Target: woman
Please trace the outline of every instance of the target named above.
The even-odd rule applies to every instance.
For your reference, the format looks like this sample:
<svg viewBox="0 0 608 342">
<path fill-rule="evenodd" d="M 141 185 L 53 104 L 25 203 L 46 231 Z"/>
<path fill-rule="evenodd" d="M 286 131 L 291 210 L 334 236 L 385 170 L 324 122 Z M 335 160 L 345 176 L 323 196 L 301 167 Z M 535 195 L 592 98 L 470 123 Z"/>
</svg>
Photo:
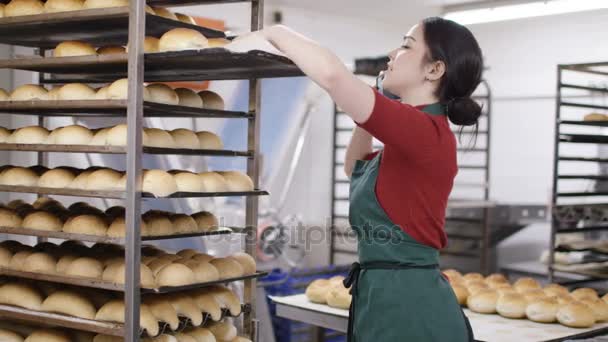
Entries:
<svg viewBox="0 0 608 342">
<path fill-rule="evenodd" d="M 481 107 L 470 97 L 480 82 L 483 66 L 481 50 L 471 32 L 459 24 L 440 18 L 427 18 L 409 31 L 400 47 L 390 52 L 388 67 L 384 74 L 383 89 L 399 97 L 400 101 L 389 99 L 352 75 L 334 54 L 310 40 L 282 26 L 274 26 L 260 32 L 266 39 L 296 63 L 305 74 L 327 91 L 333 99 L 357 124 L 346 153 L 345 170 L 351 179 L 350 198 L 350 222 L 358 237 L 359 264 L 355 264 L 345 285 L 352 285 L 353 301 L 349 326 L 349 340 L 358 342 L 383 341 L 472 341 L 473 337 L 467 320 L 460 308 L 450 286 L 438 270 L 439 250 L 447 245 L 444 228 L 446 205 L 457 173 L 456 140 L 447 120 L 457 125 L 476 125 L 481 114 Z M 384 143 L 382 151 L 372 152 L 372 136 Z"/>
</svg>

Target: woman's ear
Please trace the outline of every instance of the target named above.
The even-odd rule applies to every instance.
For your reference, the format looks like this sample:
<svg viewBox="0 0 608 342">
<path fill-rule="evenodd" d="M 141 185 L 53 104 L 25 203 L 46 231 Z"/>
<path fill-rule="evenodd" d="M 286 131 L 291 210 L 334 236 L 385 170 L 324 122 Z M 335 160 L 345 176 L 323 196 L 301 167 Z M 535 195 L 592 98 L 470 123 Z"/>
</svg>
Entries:
<svg viewBox="0 0 608 342">
<path fill-rule="evenodd" d="M 435 61 L 430 63 L 429 63 L 425 69 L 426 74 L 425 76 L 426 80 L 433 81 L 435 81 L 441 79 L 445 73 L 446 69 L 445 63 L 442 61 Z"/>
</svg>

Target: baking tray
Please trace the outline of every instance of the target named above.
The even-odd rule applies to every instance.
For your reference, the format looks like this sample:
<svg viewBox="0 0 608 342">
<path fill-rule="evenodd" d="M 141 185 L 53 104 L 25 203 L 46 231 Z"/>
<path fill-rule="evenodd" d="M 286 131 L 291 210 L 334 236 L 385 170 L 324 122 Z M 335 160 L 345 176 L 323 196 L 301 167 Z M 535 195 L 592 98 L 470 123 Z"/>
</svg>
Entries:
<svg viewBox="0 0 608 342">
<path fill-rule="evenodd" d="M 60 188 L 30 187 L 26 186 L 14 186 L 0 185 L 0 191 L 5 192 L 28 193 L 50 195 L 88 197 L 101 198 L 124 199 L 126 195 L 126 191 L 114 191 L 112 190 L 100 191 Z M 178 192 L 166 197 L 155 197 L 152 193 L 142 192 L 142 198 L 157 198 L 161 199 L 176 198 L 191 198 L 214 197 L 256 196 L 268 195 L 268 191 L 259 190 L 240 192 Z"/>
<path fill-rule="evenodd" d="M 114 336 L 123 336 L 125 331 L 124 324 L 85 319 L 66 315 L 32 310 L 13 306 L 0 304 L 0 318 L 19 320 L 35 324 L 42 322 L 47 325 L 56 326 Z M 188 327 L 192 326 L 191 321 L 183 317 L 179 317 L 180 321 L 179 328 L 175 331 L 181 331 Z M 170 330 L 168 324 L 160 322 L 160 326 L 159 335 Z M 242 304 L 242 314 L 251 312 L 251 304 Z M 226 317 L 232 317 L 226 309 L 222 309 L 222 319 Z M 204 312 L 203 319 L 203 324 L 208 323 L 210 319 L 209 315 Z"/>
<path fill-rule="evenodd" d="M 0 227 L 0 233 L 15 235 L 34 236 L 48 238 L 54 238 L 66 240 L 74 240 L 101 243 L 110 243 L 124 245 L 126 242 L 125 238 L 102 236 L 68 233 L 64 232 L 37 230 L 33 229 L 9 227 Z M 233 234 L 234 232 L 229 228 L 220 228 L 215 231 L 195 233 L 169 235 L 161 236 L 142 236 L 140 241 L 150 241 L 176 239 L 194 237 L 200 237 L 222 235 Z"/>
<path fill-rule="evenodd" d="M 108 117 L 126 117 L 127 107 L 127 100 L 103 100 L 39 101 L 0 101 L 0 112 L 7 113 L 11 113 L 26 114 L 40 116 L 74 116 L 91 117 L 95 116 Z M 227 111 L 203 109 L 182 106 L 170 105 L 152 102 L 143 102 L 144 117 L 170 117 L 174 118 L 181 117 L 206 118 L 241 118 L 248 119 L 253 117 L 251 113 L 235 111 Z"/>
<path fill-rule="evenodd" d="M 18 271 L 0 267 L 0 275 L 48 282 L 73 285 L 77 286 L 115 291 L 124 292 L 125 288 L 124 284 L 120 284 L 104 281 L 100 279 L 85 278 L 73 277 L 62 275 Z M 198 289 L 210 286 L 223 284 L 250 279 L 256 279 L 267 275 L 267 272 L 257 272 L 250 275 L 225 279 L 209 282 L 192 284 L 183 286 L 167 286 L 156 288 L 140 288 L 142 294 L 154 293 L 155 294 L 170 293 Z"/>
<path fill-rule="evenodd" d="M 302 72 L 288 58 L 257 50 L 241 53 L 232 52 L 223 48 L 207 48 L 209 49 L 154 53 L 149 53 L 144 55 L 144 80 L 148 82 L 169 81 L 214 80 L 225 80 L 303 76 Z M 72 81 L 80 81 L 84 83 L 101 82 L 110 82 L 120 78 L 127 77 L 128 54 L 116 54 L 114 55 L 66 57 L 44 57 L 35 56 L 0 60 L 0 68 L 14 69 L 55 74 L 76 75 Z"/>
<path fill-rule="evenodd" d="M 602 135 L 580 134 L 567 134 L 561 133 L 559 136 L 560 142 L 575 143 L 596 143 L 601 144 L 608 143 L 608 135 Z"/>
<path fill-rule="evenodd" d="M 113 45 L 126 45 L 128 40 L 129 7 L 115 7 L 113 8 L 91 9 L 84 10 L 24 16 L 0 18 L 0 43 L 7 44 L 51 49 L 61 42 L 72 40 L 86 41 L 96 46 Z M 180 27 L 197 30 L 209 38 L 225 38 L 224 32 L 181 22 L 146 13 L 146 35 L 157 37 L 172 29 Z"/>
<path fill-rule="evenodd" d="M 585 121 L 565 120 L 560 120 L 559 123 L 565 125 L 574 125 L 591 126 L 604 127 L 608 127 L 608 121 Z"/>
<path fill-rule="evenodd" d="M 43 144 L 14 144 L 0 143 L 0 150 L 11 151 L 53 152 L 76 153 L 91 153 L 114 154 L 127 154 L 126 147 L 122 146 L 102 146 L 80 145 L 65 145 Z M 221 150 L 199 149 L 158 148 L 154 147 L 143 147 L 143 152 L 147 154 L 162 154 L 185 155 L 208 156 L 244 157 L 252 157 L 253 153 L 245 151 Z"/>
<path fill-rule="evenodd" d="M 608 203 L 596 203 L 594 204 L 582 204 L 560 205 L 556 206 L 553 210 L 553 215 L 555 219 L 561 222 L 573 224 L 583 220 L 600 221 L 608 221 Z"/>
</svg>

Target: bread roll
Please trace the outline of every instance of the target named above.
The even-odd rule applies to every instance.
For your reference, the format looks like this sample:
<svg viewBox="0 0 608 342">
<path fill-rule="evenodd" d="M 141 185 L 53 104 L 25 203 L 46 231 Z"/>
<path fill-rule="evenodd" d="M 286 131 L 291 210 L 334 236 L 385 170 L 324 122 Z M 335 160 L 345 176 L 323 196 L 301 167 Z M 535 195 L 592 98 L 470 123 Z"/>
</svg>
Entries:
<svg viewBox="0 0 608 342">
<path fill-rule="evenodd" d="M 175 254 L 185 259 L 189 259 L 195 255 L 199 254 L 198 253 L 195 249 L 182 249 Z"/>
<path fill-rule="evenodd" d="M 102 169 L 92 172 L 89 176 L 88 175 L 85 190 L 111 190 L 115 189 L 117 184 L 120 180 L 122 176 L 120 172 L 110 169 Z"/>
<path fill-rule="evenodd" d="M 74 254 L 66 254 L 59 258 L 56 265 L 56 272 L 59 273 L 65 274 L 66 271 L 69 265 L 75 260 L 79 258 L 80 257 Z"/>
<path fill-rule="evenodd" d="M 581 300 L 580 302 L 586 305 L 593 311 L 595 318 L 595 322 L 603 322 L 608 321 L 608 304 L 603 301 L 604 300 L 598 299 L 593 299 L 588 297 Z"/>
<path fill-rule="evenodd" d="M 493 274 L 492 274 L 486 277 L 485 280 L 487 283 L 494 282 L 508 283 L 508 281 L 506 277 L 502 274 L 497 273 Z"/>
<path fill-rule="evenodd" d="M 159 39 L 154 37 L 146 36 L 144 42 L 144 52 L 147 53 L 155 53 L 159 52 L 159 45 L 160 41 Z"/>
<path fill-rule="evenodd" d="M 211 48 L 222 48 L 229 44 L 230 42 L 231 41 L 223 38 L 210 38 L 212 39 L 208 39 L 208 47 Z"/>
<path fill-rule="evenodd" d="M 97 131 L 93 132 L 94 134 L 93 138 L 90 142 L 89 145 L 94 146 L 102 146 L 106 145 L 107 141 L 108 132 L 109 132 L 111 128 L 104 128 Z"/>
<path fill-rule="evenodd" d="M 595 317 L 593 311 L 586 305 L 578 302 L 574 302 L 563 306 L 559 308 L 556 314 L 556 317 L 559 323 L 566 326 L 574 328 L 588 328 L 592 326 L 595 322 Z"/>
<path fill-rule="evenodd" d="M 56 168 L 46 172 L 40 177 L 38 182 L 38 186 L 42 187 L 51 188 L 66 188 L 73 182 L 76 177 L 73 173 L 65 169 L 60 168 Z"/>
<path fill-rule="evenodd" d="M 317 279 L 312 282 L 308 285 L 306 289 L 305 294 L 310 301 L 314 303 L 327 304 L 326 299 L 327 293 L 330 289 L 330 285 L 329 280 L 325 279 Z"/>
<path fill-rule="evenodd" d="M 47 0 L 45 4 L 45 10 L 47 13 L 51 13 L 69 11 L 74 11 L 83 9 L 84 0 Z"/>
<path fill-rule="evenodd" d="M 202 324 L 203 316 L 201 311 L 190 296 L 182 293 L 173 293 L 166 296 L 170 303 L 174 308 L 179 315 L 189 318 L 194 326 L 198 326 Z"/>
<path fill-rule="evenodd" d="M 50 213 L 42 211 L 36 211 L 29 214 L 23 219 L 22 226 L 24 228 L 39 230 L 52 231 L 61 231 L 63 226 L 63 222 L 56 216 Z"/>
<path fill-rule="evenodd" d="M 6 143 L 11 135 L 12 133 L 13 132 L 3 127 L 0 127 L 0 143 Z M 0 99 L 0 102 L 5 101 Z"/>
<path fill-rule="evenodd" d="M 204 192 L 203 183 L 199 175 L 194 173 L 185 171 L 186 172 L 180 172 L 173 174 L 173 176 L 177 185 L 178 191 L 185 192 Z"/>
<path fill-rule="evenodd" d="M 211 331 L 205 328 L 197 327 L 192 327 L 194 328 L 189 328 L 183 332 L 190 336 L 194 338 L 197 342 L 214 342 L 218 340 L 215 337 L 211 332 Z"/>
<path fill-rule="evenodd" d="M 69 264 L 65 271 L 66 274 L 70 276 L 80 277 L 101 279 L 103 271 L 103 265 L 101 261 L 92 258 L 84 257 L 76 259 Z"/>
<path fill-rule="evenodd" d="M 79 125 L 71 125 L 60 128 L 58 132 L 55 137 L 55 144 L 66 145 L 89 145 L 94 136 L 92 131 L 86 127 Z"/>
<path fill-rule="evenodd" d="M 184 28 L 175 28 L 162 35 L 159 42 L 159 51 L 162 52 L 174 51 L 191 50 L 198 50 L 206 48 L 208 45 L 208 41 L 203 34 L 195 30 Z M 204 97 L 202 102 L 205 102 Z"/>
<path fill-rule="evenodd" d="M 41 306 L 42 311 L 59 313 L 82 318 L 87 319 L 94 319 L 96 312 L 95 306 L 84 296 L 78 293 L 71 291 L 64 291 L 60 290 L 55 292 L 45 299 Z"/>
<path fill-rule="evenodd" d="M 127 144 L 128 128 L 126 124 L 120 124 L 108 129 L 106 140 L 106 144 L 112 146 L 126 146 Z M 148 144 L 148 136 L 144 130 L 142 133 L 142 142 L 144 146 Z"/>
<path fill-rule="evenodd" d="M 66 222 L 62 230 L 67 233 L 81 234 L 90 235 L 105 236 L 107 229 L 107 225 L 103 219 L 97 216 L 93 215 L 80 215 L 71 218 Z"/>
<path fill-rule="evenodd" d="M 126 100 L 128 97 L 128 78 L 124 78 L 116 81 L 109 85 L 107 92 L 107 96 L 109 100 Z M 147 87 L 143 87 L 143 97 L 144 101 L 151 101 L 151 96 L 149 91 Z"/>
<path fill-rule="evenodd" d="M 205 90 L 198 93 L 201 98 L 203 102 L 203 108 L 211 110 L 225 110 L 225 103 L 220 95 L 212 91 Z"/>
<path fill-rule="evenodd" d="M 14 89 L 10 96 L 10 101 L 21 101 L 44 100 L 48 100 L 48 94 L 47 90 L 43 87 L 39 85 L 30 84 L 26 84 L 18 87 Z"/>
<path fill-rule="evenodd" d="M 249 176 L 241 172 L 235 171 L 220 171 L 219 174 L 223 176 L 227 183 L 228 191 L 235 192 L 241 192 L 252 191 L 254 190 L 254 186 L 253 182 Z"/>
<path fill-rule="evenodd" d="M 196 222 L 192 217 L 185 214 L 175 214 L 170 216 L 170 219 L 173 225 L 173 232 L 180 234 L 185 234 L 192 233 L 198 231 L 198 227 Z"/>
<path fill-rule="evenodd" d="M 591 113 L 586 115 L 585 115 L 583 120 L 586 121 L 604 121 L 608 120 L 608 116 L 604 114 L 596 113 Z"/>
<path fill-rule="evenodd" d="M 196 133 L 199 143 L 199 147 L 197 148 L 204 149 L 210 149 L 219 150 L 223 149 L 223 144 L 219 136 L 211 132 L 201 131 Z"/>
<path fill-rule="evenodd" d="M 7 342 L 22 342 L 24 341 L 23 337 L 15 332 L 3 329 L 0 329 L 0 341 Z"/>
<path fill-rule="evenodd" d="M 126 53 L 126 49 L 122 46 L 105 46 L 97 49 L 97 53 L 100 55 L 105 55 L 120 54 L 124 54 Z"/>
<path fill-rule="evenodd" d="M 51 274 L 55 273 L 56 266 L 56 262 L 55 258 L 51 255 L 47 253 L 41 252 L 36 252 L 38 253 L 33 253 L 26 257 L 23 263 L 23 271 L 29 272 L 40 273 L 44 273 Z"/>
<path fill-rule="evenodd" d="M 173 226 L 171 222 L 168 217 L 154 214 L 150 214 L 143 217 L 150 235 L 153 236 L 165 236 L 173 234 Z"/>
<path fill-rule="evenodd" d="M 229 289 L 225 287 L 221 286 L 212 286 L 208 287 L 208 291 L 217 299 L 220 304 L 222 308 L 227 308 L 232 316 L 237 317 L 241 312 L 241 305 L 238 297 Z"/>
<path fill-rule="evenodd" d="M 241 252 L 237 252 L 239 253 L 232 254 L 229 258 L 236 260 L 243 267 L 245 275 L 246 274 L 253 274 L 256 272 L 257 268 L 255 259 L 250 255 L 246 253 Z"/>
<path fill-rule="evenodd" d="M 7 140 L 7 143 L 20 144 L 44 144 L 49 134 L 49 132 L 46 128 L 37 126 L 28 126 L 17 129 L 11 134 Z"/>
<path fill-rule="evenodd" d="M 176 92 L 170 87 L 164 84 L 156 83 L 158 84 L 151 84 L 146 87 L 150 93 L 152 102 L 162 103 L 170 105 L 179 105 L 179 98 Z"/>
<path fill-rule="evenodd" d="M 102 278 L 103 280 L 111 282 L 118 284 L 125 284 L 125 265 L 124 261 L 109 266 L 104 270 Z M 140 264 L 140 283 L 143 288 L 152 288 L 156 287 L 153 273 L 149 267 L 144 264 Z"/>
<path fill-rule="evenodd" d="M 170 303 L 169 301 L 159 296 L 148 296 L 144 297 L 142 302 L 148 306 L 151 312 L 155 318 L 159 321 L 169 324 L 171 330 L 176 331 L 179 325 L 179 319 L 176 311 Z"/>
<path fill-rule="evenodd" d="M 2 185 L 19 186 L 36 186 L 38 181 L 39 176 L 33 171 L 29 169 L 21 167 L 14 167 L 9 169 L 2 173 L 0 177 L 0 181 Z"/>
<path fill-rule="evenodd" d="M 96 55 L 97 53 L 94 47 L 90 44 L 85 42 L 77 41 L 65 41 L 58 44 L 55 48 L 53 52 L 53 57 L 66 57 L 77 56 Z M 65 0 L 50 0 L 46 2 L 47 7 L 49 3 L 55 3 L 60 2 Z M 60 90 L 60 87 L 56 88 Z M 73 1 L 79 1 L 75 0 Z"/>
<path fill-rule="evenodd" d="M 195 91 L 187 88 L 176 88 L 175 91 L 178 96 L 179 100 L 179 105 L 183 106 L 199 108 L 203 108 L 203 104 L 202 100 Z"/>
<path fill-rule="evenodd" d="M 228 341 L 234 339 L 237 335 L 237 330 L 235 326 L 228 322 L 214 322 L 209 325 L 208 328 L 216 338 L 221 341 Z"/>
<path fill-rule="evenodd" d="M 0 304 L 12 305 L 32 310 L 40 311 L 43 299 L 43 295 L 37 289 L 30 285 L 25 283 L 6 283 L 0 287 Z"/>
<path fill-rule="evenodd" d="M 183 129 L 176 129 L 171 131 L 170 133 L 174 139 L 178 147 L 189 149 L 199 149 L 200 143 L 197 134 L 191 130 L 181 128 Z"/>
<path fill-rule="evenodd" d="M 198 289 L 200 290 L 191 291 L 189 294 L 194 301 L 197 306 L 198 306 L 199 310 L 209 315 L 213 321 L 217 321 L 221 320 L 222 316 L 222 307 L 224 306 L 214 294 L 204 289 Z"/>
<path fill-rule="evenodd" d="M 242 266 L 236 261 L 232 259 L 224 258 L 217 258 L 210 261 L 213 266 L 217 268 L 220 274 L 220 279 L 226 279 L 240 277 L 244 275 L 244 270 Z"/>
<path fill-rule="evenodd" d="M 157 16 L 160 16 L 168 19 L 175 20 L 177 21 L 178 19 L 174 13 L 167 9 L 162 7 L 153 7 L 153 9 Z"/>
<path fill-rule="evenodd" d="M 535 289 L 541 289 L 541 287 L 539 283 L 535 279 L 528 277 L 524 277 L 519 279 L 515 282 L 513 286 L 516 291 L 522 293 L 528 290 Z"/>
<path fill-rule="evenodd" d="M 145 146 L 153 147 L 166 148 L 175 148 L 178 146 L 170 133 L 161 129 L 153 128 L 144 128 L 144 131 L 148 138 Z"/>
<path fill-rule="evenodd" d="M 84 9 L 107 8 L 112 7 L 122 7 L 129 6 L 129 0 L 86 0 L 83 6 Z"/>
<path fill-rule="evenodd" d="M 69 335 L 64 331 L 56 329 L 40 329 L 31 333 L 25 340 L 25 342 L 71 342 Z"/>
<path fill-rule="evenodd" d="M 567 288 L 561 285 L 557 284 L 549 284 L 543 288 L 543 291 L 547 296 L 551 297 L 555 297 L 561 294 L 569 294 L 569 292 Z"/>
<path fill-rule="evenodd" d="M 198 254 L 191 257 L 191 260 L 202 263 L 208 263 L 215 258 L 215 257 L 208 254 L 200 253 L 198 253 Z"/>
<path fill-rule="evenodd" d="M 96 91 L 88 85 L 80 83 L 71 83 L 65 85 L 59 90 L 58 95 L 58 100 L 91 100 L 95 99 Z"/>
<path fill-rule="evenodd" d="M 187 260 L 184 264 L 192 270 L 195 276 L 195 282 L 200 283 L 210 282 L 219 280 L 220 276 L 219 272 L 216 267 L 211 264 L 207 262 L 200 262 L 193 260 Z"/>
<path fill-rule="evenodd" d="M 556 315 L 559 308 L 559 305 L 556 299 L 546 298 L 532 301 L 528 301 L 528 305 L 526 309 L 526 315 L 529 320 L 541 323 L 552 323 L 556 321 Z"/>
<path fill-rule="evenodd" d="M 96 92 L 95 99 L 96 100 L 105 100 L 109 99 L 108 91 L 109 87 L 110 86 L 103 86 L 105 87 L 98 88 Z"/>
<path fill-rule="evenodd" d="M 34 252 L 30 250 L 23 250 L 25 251 L 20 251 L 14 254 L 12 257 L 8 266 L 8 268 L 19 271 L 23 271 L 23 269 L 24 263 L 26 258 Z"/>
<path fill-rule="evenodd" d="M 350 295 L 349 290 L 343 287 L 333 287 L 327 292 L 326 297 L 327 304 L 331 307 L 342 309 L 349 309 L 352 300 L 352 296 Z"/>
<path fill-rule="evenodd" d="M 179 21 L 189 24 L 194 25 L 198 25 L 193 17 L 190 16 L 185 14 L 179 13 L 175 13 L 175 15 Z"/>
<path fill-rule="evenodd" d="M 123 300 L 112 300 L 101 307 L 97 312 L 95 319 L 97 320 L 124 323 L 125 319 L 125 306 Z M 140 307 L 140 327 L 146 330 L 147 333 L 151 336 L 156 336 L 159 332 L 159 326 L 158 322 L 151 312 L 147 305 L 143 304 Z"/>
<path fill-rule="evenodd" d="M 166 197 L 171 195 L 178 191 L 176 183 L 172 175 L 165 171 L 161 170 L 148 170 L 143 172 L 143 182 L 142 186 L 143 192 L 147 192 L 152 194 L 156 197 Z"/>
<path fill-rule="evenodd" d="M 572 291 L 571 295 L 574 299 L 579 300 L 581 300 L 586 298 L 593 299 L 599 299 L 599 297 L 596 290 L 589 288 L 578 288 L 573 291 Z"/>
<path fill-rule="evenodd" d="M 28 15 L 35 15 L 44 13 L 44 3 L 39 0 L 12 0 L 4 7 L 4 17 L 12 17 Z"/>
<path fill-rule="evenodd" d="M 157 257 L 156 259 L 152 261 L 147 265 L 153 273 L 156 276 L 159 271 L 164 267 L 168 265 L 172 264 L 172 261 L 168 259 L 162 258 Z"/>
<path fill-rule="evenodd" d="M 113 220 L 106 233 L 108 237 L 113 237 L 120 238 L 126 236 L 126 222 L 125 217 L 120 217 Z M 145 221 L 141 220 L 140 223 L 140 232 L 141 236 L 149 236 L 150 232 Z"/>
<path fill-rule="evenodd" d="M 216 230 L 218 229 L 219 225 L 218 219 L 212 213 L 205 211 L 200 211 L 202 212 L 195 213 L 191 215 L 197 224 L 199 231 L 204 232 Z"/>
<path fill-rule="evenodd" d="M 200 175 L 206 192 L 223 192 L 228 191 L 228 184 L 223 176 L 216 172 L 202 172 L 198 174 Z"/>
<path fill-rule="evenodd" d="M 526 313 L 527 301 L 522 295 L 515 293 L 500 295 L 497 301 L 496 306 L 496 310 L 498 314 L 504 317 L 517 319 L 526 317 Z"/>
<path fill-rule="evenodd" d="M 539 289 L 532 289 L 520 292 L 529 302 L 533 301 L 547 298 L 547 297 L 543 291 Z"/>
<path fill-rule="evenodd" d="M 21 227 L 22 225 L 22 220 L 13 210 L 5 208 L 0 208 L 0 227 Z"/>
<path fill-rule="evenodd" d="M 498 293 L 493 290 L 483 290 L 469 296 L 467 300 L 467 306 L 471 311 L 479 313 L 491 314 L 496 312 L 496 308 L 498 299 Z"/>
<path fill-rule="evenodd" d="M 196 282 L 195 274 L 191 269 L 186 266 L 182 264 L 176 263 L 171 263 L 161 268 L 156 275 L 156 282 L 157 286 L 161 287 L 170 286 L 181 286 L 193 284 Z"/>
</svg>

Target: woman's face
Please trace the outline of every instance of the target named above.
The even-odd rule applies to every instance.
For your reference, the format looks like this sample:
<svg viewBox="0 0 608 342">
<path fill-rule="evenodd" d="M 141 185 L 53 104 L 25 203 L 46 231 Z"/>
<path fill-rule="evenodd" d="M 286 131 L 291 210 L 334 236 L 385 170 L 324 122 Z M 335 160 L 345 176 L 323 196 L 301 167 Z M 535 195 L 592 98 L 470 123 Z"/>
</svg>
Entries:
<svg viewBox="0 0 608 342">
<path fill-rule="evenodd" d="M 404 38 L 401 46 L 389 53 L 389 59 L 388 68 L 385 72 L 383 84 L 383 88 L 396 95 L 401 95 L 408 92 L 409 89 L 415 88 L 424 83 L 426 78 L 425 67 L 427 50 L 422 29 L 422 25 L 418 24 L 411 28 Z"/>
</svg>

